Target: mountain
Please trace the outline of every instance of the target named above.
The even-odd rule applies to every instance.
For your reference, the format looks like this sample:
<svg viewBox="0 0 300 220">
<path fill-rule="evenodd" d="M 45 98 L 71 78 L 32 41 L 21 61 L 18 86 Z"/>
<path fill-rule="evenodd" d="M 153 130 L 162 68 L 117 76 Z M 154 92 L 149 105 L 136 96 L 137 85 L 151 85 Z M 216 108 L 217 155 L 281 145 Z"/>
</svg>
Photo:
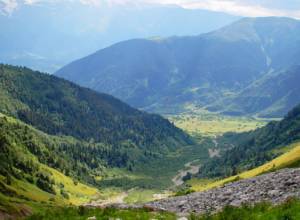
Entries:
<svg viewBox="0 0 300 220">
<path fill-rule="evenodd" d="M 37 208 L 42 204 L 55 205 L 67 205 L 71 204 L 76 205 L 89 201 L 89 197 L 97 195 L 98 190 L 81 182 L 92 183 L 92 176 L 97 168 L 104 165 L 103 161 L 99 157 L 97 162 L 100 163 L 89 173 L 86 172 L 88 163 L 84 162 L 84 155 L 87 155 L 91 148 L 89 144 L 77 140 L 75 141 L 68 137 L 56 137 L 48 135 L 29 126 L 13 118 L 0 114 L 0 219 L 18 219 L 32 213 L 32 207 L 34 203 Z M 78 154 L 79 146 L 85 149 L 85 153 Z M 3 212 L 12 215 L 12 218 L 3 214 Z M 91 161 L 96 157 L 90 156 Z"/>
<path fill-rule="evenodd" d="M 139 163 L 144 163 L 145 157 L 149 156 L 148 159 L 162 156 L 193 143 L 189 136 L 174 126 L 167 120 L 160 116 L 139 111 L 108 95 L 98 93 L 88 89 L 82 88 L 72 83 L 54 76 L 32 71 L 26 68 L 0 65 L 0 94 L 1 98 L 0 111 L 6 115 L 14 117 L 35 128 L 50 135 L 63 136 L 69 136 L 76 139 L 81 142 L 73 144 L 73 147 L 67 145 L 63 147 L 64 151 L 72 150 L 76 152 L 69 153 L 69 156 L 77 158 L 81 151 L 86 152 L 79 158 L 87 163 L 89 168 L 103 164 L 112 167 L 132 168 Z M 94 147 L 86 148 L 87 144 Z"/>
<path fill-rule="evenodd" d="M 0 65 L 0 219 L 7 212 L 16 217 L 27 215 L 32 212 L 32 206 L 53 205 L 77 205 L 90 201 L 91 197 L 99 196 L 99 188 L 117 187 L 121 189 L 166 187 L 171 181 L 168 175 L 172 175 L 190 159 L 189 155 L 196 152 L 192 150 L 194 142 L 189 136 L 165 119 L 158 115 L 146 113 L 133 108 L 110 95 L 102 94 L 76 85 L 70 82 L 52 75 L 41 73 L 27 68 L 7 65 Z M 157 174 L 162 170 L 170 170 L 173 172 Z M 168 166 L 171 162 L 174 166 L 174 170 Z M 146 171 L 153 173 L 146 175 Z"/>
<path fill-rule="evenodd" d="M 0 62 L 16 65 L 24 65 L 40 71 L 54 72 L 71 61 L 87 55 L 100 48 L 103 48 L 120 41 L 137 37 L 146 38 L 154 36 L 193 35 L 206 32 L 230 23 L 238 18 L 236 17 L 222 13 L 203 10 L 189 10 L 173 6 L 166 6 L 150 5 L 146 6 L 132 5 L 120 5 L 116 2 L 111 5 L 105 1 L 100 1 L 100 5 L 93 5 L 93 1 L 19 1 L 14 1 L 17 6 L 17 8 L 9 14 L 5 13 L 5 2 L 0 1 L 0 26 L 4 29 L 0 37 Z"/>
<path fill-rule="evenodd" d="M 299 97 L 298 95 L 300 91 L 299 83 L 300 77 L 300 67 L 298 64 L 287 69 L 276 71 L 272 71 L 264 76 L 257 80 L 256 80 L 238 94 L 215 103 L 211 106 L 208 107 L 208 109 L 215 110 L 223 108 L 224 113 L 233 114 L 242 114 L 246 113 L 251 114 L 257 114 L 261 117 L 277 117 L 283 115 L 299 103 Z"/>
<path fill-rule="evenodd" d="M 248 132 L 238 134 L 234 133 L 228 133 L 220 137 L 215 140 L 219 143 L 219 147 L 225 149 L 225 151 L 221 157 L 213 159 L 202 166 L 198 176 L 215 177 L 235 175 L 243 171 L 259 166 L 281 154 L 289 150 L 288 146 L 300 140 L 300 104 L 294 108 L 280 121 L 271 122 L 264 127 Z"/>
<path fill-rule="evenodd" d="M 297 77 L 298 72 L 296 66 L 300 63 L 297 59 L 300 50 L 299 46 L 300 34 L 300 21 L 288 18 L 268 17 L 266 18 L 244 18 L 230 25 L 209 33 L 191 37 L 176 37 L 156 39 L 137 39 L 121 42 L 110 47 L 100 50 L 89 56 L 73 62 L 56 72 L 57 75 L 87 87 L 114 95 L 136 107 L 156 112 L 167 113 L 183 111 L 186 105 L 192 104 L 212 110 L 234 115 L 242 114 L 261 115 L 271 117 L 282 117 L 293 104 L 300 102 L 300 98 L 290 95 L 294 89 L 288 81 Z M 273 91 L 276 83 L 268 83 L 267 77 L 278 80 L 279 75 L 284 75 L 284 85 L 278 92 L 264 95 L 255 91 Z M 248 106 L 256 106 L 249 110 Z M 293 71 L 294 76 L 288 76 Z"/>
</svg>

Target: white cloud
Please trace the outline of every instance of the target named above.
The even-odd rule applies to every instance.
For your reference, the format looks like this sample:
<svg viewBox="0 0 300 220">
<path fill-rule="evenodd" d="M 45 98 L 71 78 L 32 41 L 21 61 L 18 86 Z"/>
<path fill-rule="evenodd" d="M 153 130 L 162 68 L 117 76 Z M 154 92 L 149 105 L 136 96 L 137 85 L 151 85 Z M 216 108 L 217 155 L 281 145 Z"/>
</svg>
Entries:
<svg viewBox="0 0 300 220">
<path fill-rule="evenodd" d="M 289 17 L 300 18 L 300 3 L 298 3 L 298 0 L 266 0 L 61 0 L 61 1 L 78 2 L 82 3 L 84 5 L 89 5 L 95 7 L 108 6 L 112 7 L 118 5 L 131 7 L 132 6 L 160 5 L 166 6 L 167 5 L 175 5 L 183 8 L 190 9 L 203 9 L 207 10 L 223 12 L 235 15 L 251 17 L 266 16 L 284 16 Z M 18 2 L 22 4 L 32 5 L 38 3 L 49 2 L 57 4 L 60 2 L 59 0 L 17 0 L 0 0 L 0 9 L 6 14 L 11 14 L 18 6 Z"/>
<path fill-rule="evenodd" d="M 246 1 L 228 0 L 199 0 L 201 1 L 189 0 L 183 1 L 177 0 L 179 1 L 172 1 L 177 3 L 175 4 L 188 9 L 205 9 L 207 10 L 223 12 L 231 14 L 250 17 L 267 16 L 289 16 L 300 17 L 300 11 L 294 10 L 282 10 L 271 8 L 266 7 L 261 4 L 252 4 Z M 166 0 L 166 2 L 172 2 L 171 0 Z"/>
<path fill-rule="evenodd" d="M 0 13 L 6 15 L 11 15 L 13 12 L 18 6 L 17 0 L 0 0 Z"/>
<path fill-rule="evenodd" d="M 118 5 L 125 6 L 132 6 L 155 5 L 175 5 L 187 9 L 202 9 L 221 12 L 242 16 L 248 17 L 269 16 L 284 16 L 289 17 L 300 18 L 300 4 L 295 4 L 295 0 L 286 0 L 280 4 L 281 8 L 278 8 L 278 1 L 282 0 L 220 0 L 79 0 L 82 4 L 96 6 L 103 6 L 101 5 L 112 6 Z M 291 5 L 296 6 L 291 10 Z"/>
</svg>

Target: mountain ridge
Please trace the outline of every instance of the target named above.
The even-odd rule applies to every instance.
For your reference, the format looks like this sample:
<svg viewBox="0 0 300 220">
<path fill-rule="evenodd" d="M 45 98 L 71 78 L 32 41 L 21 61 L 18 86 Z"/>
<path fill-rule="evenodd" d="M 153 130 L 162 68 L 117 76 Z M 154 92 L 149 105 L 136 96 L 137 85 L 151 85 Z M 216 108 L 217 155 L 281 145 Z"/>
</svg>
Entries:
<svg viewBox="0 0 300 220">
<path fill-rule="evenodd" d="M 167 120 L 158 115 L 150 114 L 137 110 L 111 96 L 80 87 L 68 81 L 53 76 L 32 71 L 26 68 L 0 65 L 0 89 L 1 103 L 0 112 L 16 118 L 50 135 L 63 136 L 70 136 L 78 140 L 77 148 L 81 148 L 87 145 L 94 145 L 87 154 L 93 157 L 100 156 L 94 160 L 105 160 L 109 166 L 128 168 L 132 169 L 135 163 L 143 162 L 145 157 L 152 155 L 153 158 L 162 156 L 190 144 L 195 143 L 189 136 L 179 129 L 174 126 Z"/>
<path fill-rule="evenodd" d="M 193 104 L 226 113 L 239 114 L 259 114 L 268 108 L 272 108 L 272 103 L 267 106 L 257 108 L 254 113 L 248 111 L 242 102 L 238 104 L 245 108 L 229 111 L 217 105 L 227 99 L 236 96 L 252 83 L 257 80 L 262 80 L 266 74 L 287 71 L 294 66 L 299 64 L 296 58 L 299 53 L 298 45 L 300 33 L 300 22 L 295 19 L 271 17 L 269 18 L 245 18 L 221 29 L 209 33 L 191 37 L 174 37 L 158 40 L 137 39 L 119 43 L 99 51 L 89 56 L 73 62 L 56 72 L 55 74 L 96 90 L 112 94 L 136 107 L 150 111 L 164 113 L 169 113 L 170 108 L 174 111 L 184 111 L 185 105 Z M 286 113 L 287 108 L 273 113 L 279 117 Z M 288 97 L 295 100 L 290 102 L 296 103 L 300 101 L 297 97 Z M 287 89 L 281 92 L 283 97 L 290 91 Z M 252 105 L 253 101 L 249 100 L 247 104 Z M 241 31 L 240 26 L 244 26 Z"/>
</svg>

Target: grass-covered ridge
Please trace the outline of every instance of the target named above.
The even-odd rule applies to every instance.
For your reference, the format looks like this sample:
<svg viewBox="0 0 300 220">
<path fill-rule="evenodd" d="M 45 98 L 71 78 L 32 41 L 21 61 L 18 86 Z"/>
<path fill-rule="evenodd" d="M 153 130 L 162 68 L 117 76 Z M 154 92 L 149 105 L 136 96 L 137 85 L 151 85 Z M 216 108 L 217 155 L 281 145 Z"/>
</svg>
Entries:
<svg viewBox="0 0 300 220">
<path fill-rule="evenodd" d="M 261 165 L 269 161 L 282 154 L 281 149 L 291 144 L 300 140 L 300 104 L 293 109 L 280 121 L 274 121 L 269 123 L 265 126 L 252 131 L 238 134 L 234 133 L 227 133 L 217 139 L 219 146 L 228 149 L 221 157 L 216 158 L 203 165 L 199 174 L 199 177 L 209 177 L 232 176 Z"/>
<path fill-rule="evenodd" d="M 284 168 L 293 167 L 298 167 L 300 163 L 300 142 L 297 142 L 286 147 L 281 150 L 286 151 L 281 155 L 270 161 L 262 165 L 255 168 L 238 174 L 233 176 L 218 180 L 210 179 L 193 179 L 188 182 L 192 190 L 196 191 L 200 191 L 207 190 L 212 188 L 221 186 L 227 183 L 233 182 L 238 180 L 251 178 L 265 173 L 277 170 Z"/>
</svg>

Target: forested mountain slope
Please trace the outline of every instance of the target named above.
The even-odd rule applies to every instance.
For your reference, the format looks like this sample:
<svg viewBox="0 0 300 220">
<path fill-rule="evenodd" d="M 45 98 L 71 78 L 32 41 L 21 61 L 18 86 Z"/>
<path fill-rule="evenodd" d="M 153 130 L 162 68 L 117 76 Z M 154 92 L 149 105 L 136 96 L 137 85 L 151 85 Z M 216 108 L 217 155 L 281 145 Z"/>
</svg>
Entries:
<svg viewBox="0 0 300 220">
<path fill-rule="evenodd" d="M 44 162 L 51 161 L 47 165 L 84 182 L 96 185 L 106 184 L 106 186 L 133 187 L 139 186 L 160 187 L 161 183 L 152 178 L 158 175 L 157 164 L 165 163 L 164 168 L 171 172 L 170 176 L 186 163 L 191 153 L 197 151 L 194 140 L 167 120 L 160 116 L 139 111 L 108 95 L 100 94 L 89 89 L 82 88 L 65 80 L 49 75 L 36 72 L 26 68 L 1 65 L 0 70 L 0 112 L 18 119 L 52 137 L 56 140 L 47 142 L 48 138 L 38 141 L 37 146 L 43 145 L 48 147 L 49 152 L 46 159 L 43 154 L 35 155 Z M 105 178 L 112 169 L 121 169 L 108 185 Z M 166 185 L 171 184 L 169 176 L 161 180 Z M 166 164 L 179 160 L 172 168 Z M 206 153 L 198 156 L 206 158 Z M 144 176 L 147 169 L 149 176 Z M 187 153 L 178 153 L 183 151 Z"/>
<path fill-rule="evenodd" d="M 242 171 L 259 166 L 279 155 L 285 152 L 285 147 L 292 143 L 300 140 L 300 105 L 298 105 L 285 116 L 283 120 L 275 122 L 271 122 L 264 127 L 248 132 L 238 134 L 234 133 L 229 133 L 222 136 L 217 139 L 221 147 L 229 149 L 220 157 L 214 159 L 203 165 L 199 173 L 199 177 L 215 177 L 235 175 Z"/>
<path fill-rule="evenodd" d="M 71 138 L 51 136 L 35 129 L 30 126 L 10 117 L 0 114 L 0 219 L 2 211 L 12 214 L 15 218 L 30 214 L 33 209 L 28 207 L 44 204 L 50 204 L 61 205 L 72 204 L 77 205 L 88 201 L 99 192 L 97 189 L 81 183 L 87 183 L 95 184 L 93 176 L 103 168 L 105 164 L 105 159 L 98 154 L 92 153 L 93 148 L 87 144 Z M 87 159 L 87 155 L 91 156 Z"/>
<path fill-rule="evenodd" d="M 281 85 L 281 78 L 275 78 L 280 72 L 284 79 L 291 77 L 289 69 L 298 64 L 300 33 L 300 22 L 294 19 L 273 17 L 266 18 L 246 18 L 211 33 L 190 37 L 175 37 L 151 40 L 137 39 L 121 42 L 110 47 L 100 50 L 93 54 L 82 59 L 75 61 L 59 70 L 56 74 L 79 84 L 114 95 L 137 107 L 159 112 L 170 113 L 183 110 L 186 104 L 195 104 L 201 107 L 206 107 L 210 110 L 235 115 L 252 114 L 260 114 L 271 117 L 276 116 L 283 116 L 291 105 L 300 102 L 299 96 L 290 96 L 294 89 L 292 84 L 288 83 L 275 93 L 262 94 L 255 91 L 272 91 L 277 89 L 276 85 Z M 266 77 L 270 77 L 276 81 L 272 84 L 264 82 Z M 299 75 L 298 69 L 293 75 Z"/>
<path fill-rule="evenodd" d="M 167 151 L 178 146 L 185 145 L 192 142 L 188 136 L 179 129 L 175 127 L 168 121 L 157 115 L 149 114 L 139 111 L 116 99 L 111 96 L 98 93 L 88 89 L 82 88 L 65 80 L 60 79 L 54 76 L 31 71 L 31 69 L 0 65 L 0 92 L 1 100 L 0 111 L 8 115 L 14 116 L 27 123 L 49 134 L 58 135 L 69 135 L 83 140 L 99 142 L 112 145 L 116 148 L 122 148 L 123 145 L 129 148 L 135 148 L 159 152 Z"/>
<path fill-rule="evenodd" d="M 11 208 L 17 212 L 15 205 L 19 203 L 33 205 L 42 202 L 60 204 L 79 204 L 89 201 L 98 191 L 91 186 L 99 188 L 118 186 L 119 188 L 126 187 L 149 187 L 160 186 L 162 180 L 154 180 L 152 175 L 146 176 L 143 172 L 137 173 L 137 169 L 150 163 L 155 164 L 163 160 L 167 164 L 171 161 L 183 159 L 177 152 L 191 150 L 194 141 L 185 133 L 160 116 L 139 111 L 108 95 L 98 93 L 78 86 L 65 80 L 49 75 L 33 71 L 28 68 L 0 65 L 0 208 L 6 210 Z M 189 157 L 185 155 L 184 161 L 178 163 L 175 167 L 181 167 Z M 105 186 L 107 174 L 111 177 L 107 180 L 112 182 Z M 158 169 L 151 167 L 150 171 Z M 168 169 L 168 167 L 159 167 L 163 169 Z"/>
</svg>

